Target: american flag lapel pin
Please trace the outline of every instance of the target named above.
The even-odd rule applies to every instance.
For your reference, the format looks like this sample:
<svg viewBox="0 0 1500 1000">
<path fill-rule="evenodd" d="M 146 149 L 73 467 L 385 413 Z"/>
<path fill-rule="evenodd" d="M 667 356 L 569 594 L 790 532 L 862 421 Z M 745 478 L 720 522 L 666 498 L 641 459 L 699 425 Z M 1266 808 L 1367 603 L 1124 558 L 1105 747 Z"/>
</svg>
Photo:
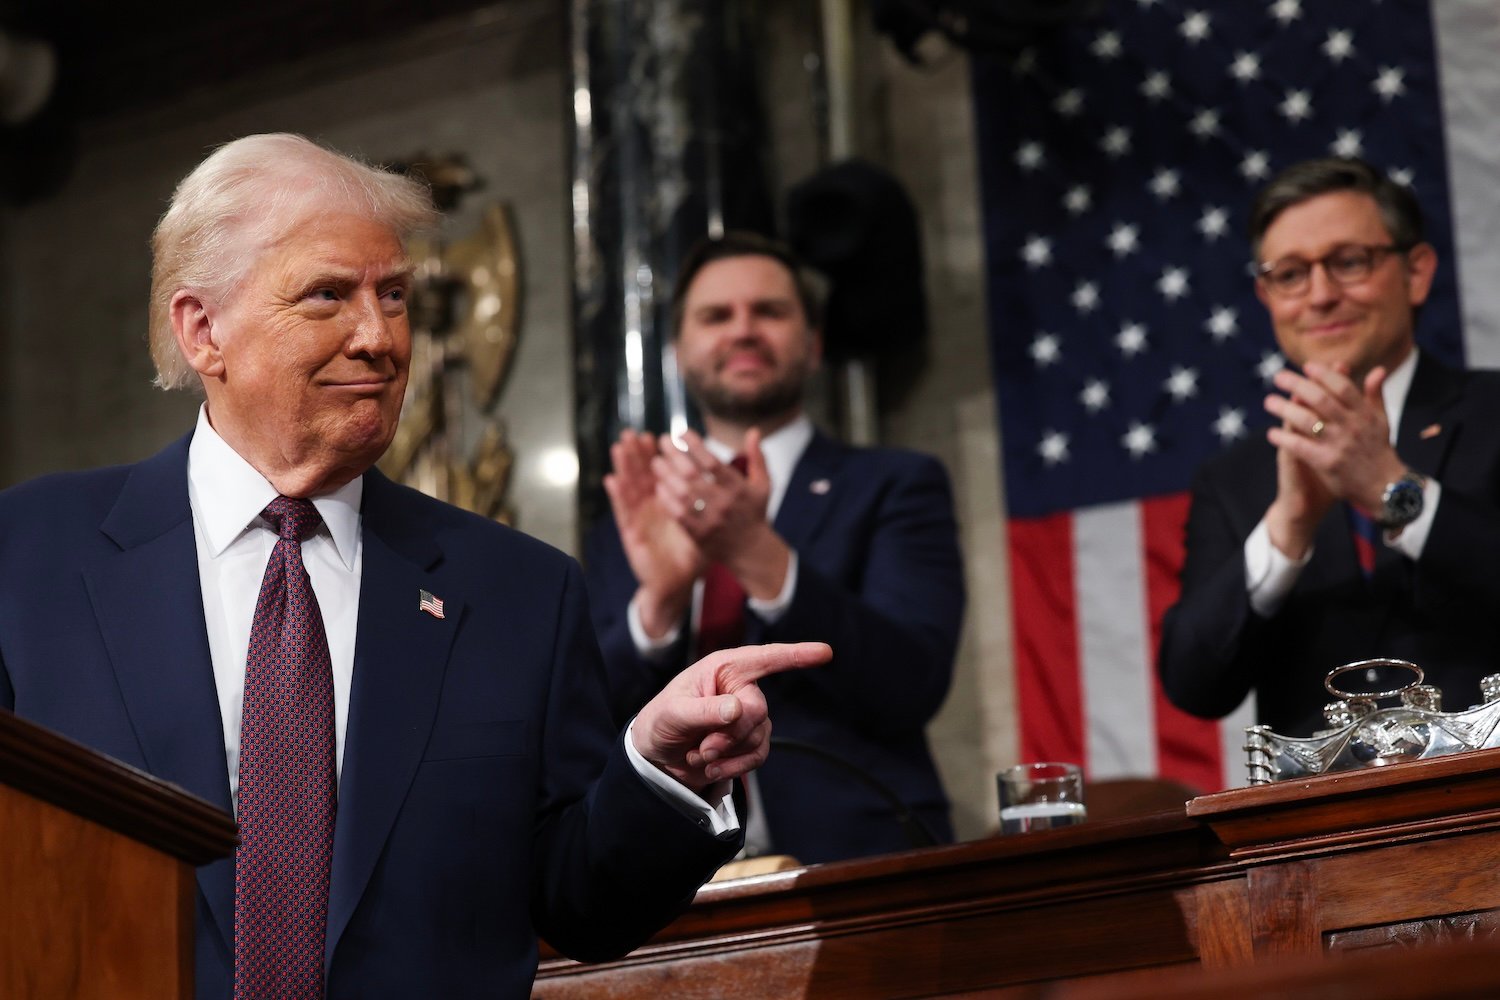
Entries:
<svg viewBox="0 0 1500 1000">
<path fill-rule="evenodd" d="M 1441 432 L 1441 428 L 1440 424 L 1434 423 L 1422 429 L 1419 433 L 1419 439 L 1426 440 L 1438 436 Z"/>
<path fill-rule="evenodd" d="M 831 482 L 826 478 L 821 478 L 811 482 L 809 485 L 810 492 L 819 496 L 828 494 L 831 489 Z"/>
<path fill-rule="evenodd" d="M 419 610 L 425 612 L 438 619 L 444 619 L 444 612 L 443 601 L 426 590 L 419 590 Z"/>
</svg>

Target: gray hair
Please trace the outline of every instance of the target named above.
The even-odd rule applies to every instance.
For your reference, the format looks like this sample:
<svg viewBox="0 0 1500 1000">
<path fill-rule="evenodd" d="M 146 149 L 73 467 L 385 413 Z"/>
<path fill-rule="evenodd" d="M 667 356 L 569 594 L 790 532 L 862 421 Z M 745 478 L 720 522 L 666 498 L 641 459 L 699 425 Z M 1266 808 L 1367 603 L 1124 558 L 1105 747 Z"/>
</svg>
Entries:
<svg viewBox="0 0 1500 1000">
<path fill-rule="evenodd" d="M 418 181 L 365 164 L 292 133 L 251 135 L 220 146 L 180 182 L 152 237 L 153 270 L 149 323 L 150 350 L 158 373 L 154 382 L 164 390 L 195 386 L 194 372 L 182 354 L 171 326 L 170 303 L 177 291 L 185 289 L 220 302 L 234 291 L 262 253 L 312 216 L 329 211 L 350 212 L 392 229 L 404 246 L 412 236 L 435 227 L 439 217 L 428 190 Z"/>
<path fill-rule="evenodd" d="M 1258 195 L 1251 209 L 1250 236 L 1253 259 L 1259 260 L 1261 242 L 1270 225 L 1285 210 L 1320 195 L 1343 191 L 1367 194 L 1375 201 L 1383 223 L 1395 246 L 1408 250 L 1424 241 L 1424 221 L 1420 206 L 1412 191 L 1365 161 L 1355 158 L 1330 157 L 1302 161 L 1289 166 L 1269 182 Z"/>
</svg>

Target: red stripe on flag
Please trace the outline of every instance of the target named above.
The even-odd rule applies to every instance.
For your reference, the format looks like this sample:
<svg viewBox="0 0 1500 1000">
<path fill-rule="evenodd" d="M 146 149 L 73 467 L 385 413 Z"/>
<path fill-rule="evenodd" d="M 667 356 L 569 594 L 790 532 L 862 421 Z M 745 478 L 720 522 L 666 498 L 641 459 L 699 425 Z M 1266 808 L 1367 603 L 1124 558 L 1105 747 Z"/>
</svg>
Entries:
<svg viewBox="0 0 1500 1000">
<path fill-rule="evenodd" d="M 1020 731 L 1020 754 L 1023 761 L 1086 762 L 1087 742 L 1080 671 L 1078 629 L 1073 572 L 1074 562 L 1072 520 L 1066 513 L 1037 518 L 1013 519 L 1008 524 L 1017 703 Z"/>
<path fill-rule="evenodd" d="M 1154 694 L 1159 777 L 1180 781 L 1202 792 L 1221 790 L 1225 785 L 1219 724 L 1186 714 L 1166 700 L 1157 672 L 1152 668 L 1152 683 Z M 1161 639 L 1161 621 L 1166 610 L 1176 601 L 1180 588 L 1179 573 L 1184 557 L 1184 529 L 1190 498 L 1186 492 L 1141 501 L 1148 613 L 1150 626 L 1151 662 L 1154 666 Z"/>
</svg>

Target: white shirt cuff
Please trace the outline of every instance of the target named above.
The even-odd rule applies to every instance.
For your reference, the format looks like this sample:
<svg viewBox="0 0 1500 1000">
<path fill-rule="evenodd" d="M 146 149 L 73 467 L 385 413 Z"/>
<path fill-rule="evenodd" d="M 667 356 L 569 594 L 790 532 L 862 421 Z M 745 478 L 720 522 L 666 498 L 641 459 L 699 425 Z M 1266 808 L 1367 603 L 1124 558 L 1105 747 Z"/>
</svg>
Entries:
<svg viewBox="0 0 1500 1000">
<path fill-rule="evenodd" d="M 789 560 L 783 585 L 779 593 L 771 599 L 762 599 L 747 597 L 747 607 L 767 624 L 773 624 L 782 617 L 791 604 L 795 594 L 799 563 L 797 553 L 794 548 L 789 555 Z"/>
<path fill-rule="evenodd" d="M 1292 560 L 1274 546 L 1270 538 L 1265 519 L 1262 518 L 1245 542 L 1244 553 L 1247 592 L 1252 609 L 1260 616 L 1266 618 L 1272 617 L 1281 607 L 1314 552 L 1310 547 L 1300 560 Z"/>
<path fill-rule="evenodd" d="M 732 782 L 725 779 L 706 789 L 701 797 L 646 760 L 633 745 L 633 718 L 624 737 L 626 755 L 637 773 L 665 799 L 684 815 L 715 836 L 738 831 L 740 823 L 732 798 Z"/>
<path fill-rule="evenodd" d="M 1424 488 L 1424 498 L 1422 511 L 1416 520 L 1405 526 L 1393 536 L 1390 531 L 1382 532 L 1383 543 L 1415 561 L 1420 558 L 1432 525 L 1441 494 L 1440 484 L 1434 479 L 1427 477 Z"/>
<path fill-rule="evenodd" d="M 628 630 L 638 654 L 645 659 L 655 661 L 662 659 L 665 653 L 680 637 L 682 629 L 681 623 L 673 626 L 664 636 L 654 639 L 647 635 L 641 620 L 636 597 L 632 596 L 626 612 Z"/>
</svg>

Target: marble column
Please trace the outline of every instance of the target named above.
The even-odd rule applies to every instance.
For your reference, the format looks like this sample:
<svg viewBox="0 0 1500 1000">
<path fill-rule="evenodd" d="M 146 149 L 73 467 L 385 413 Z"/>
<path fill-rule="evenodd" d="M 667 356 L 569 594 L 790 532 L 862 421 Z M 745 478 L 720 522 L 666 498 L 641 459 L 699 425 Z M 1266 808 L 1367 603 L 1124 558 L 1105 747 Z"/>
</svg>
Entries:
<svg viewBox="0 0 1500 1000">
<path fill-rule="evenodd" d="M 608 445 L 624 427 L 678 432 L 693 419 L 680 386 L 671 349 L 670 296 L 678 262 L 696 239 L 731 227 L 770 231 L 772 217 L 756 68 L 746 0 L 573 0 L 571 10 L 573 296 L 580 522 L 583 531 L 608 507 L 599 483 L 608 466 Z"/>
</svg>

